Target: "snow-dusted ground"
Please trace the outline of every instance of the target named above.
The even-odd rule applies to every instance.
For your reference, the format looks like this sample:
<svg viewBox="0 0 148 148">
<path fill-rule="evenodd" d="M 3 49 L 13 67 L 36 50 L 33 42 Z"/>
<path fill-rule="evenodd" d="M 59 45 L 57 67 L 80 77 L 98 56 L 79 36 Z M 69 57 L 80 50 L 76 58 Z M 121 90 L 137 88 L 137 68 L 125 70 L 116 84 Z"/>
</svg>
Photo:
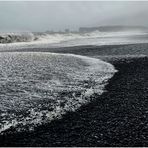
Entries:
<svg viewBox="0 0 148 148">
<path fill-rule="evenodd" d="M 107 80 L 113 76 L 116 71 L 112 65 L 108 63 L 102 61 L 98 59 L 75 55 L 69 54 L 62 54 L 35 52 L 33 53 L 29 52 L 25 53 L 21 52 L 7 52 L 3 53 L 0 53 L 0 91 L 1 89 L 0 98 L 0 131 L 1 133 L 7 129 L 15 127 L 15 131 L 24 130 L 32 130 L 35 126 L 50 122 L 56 118 L 60 118 L 68 111 L 74 111 L 79 108 L 83 104 L 88 103 L 93 97 L 94 94 L 100 94 L 104 91 L 104 87 L 107 83 Z"/>
</svg>

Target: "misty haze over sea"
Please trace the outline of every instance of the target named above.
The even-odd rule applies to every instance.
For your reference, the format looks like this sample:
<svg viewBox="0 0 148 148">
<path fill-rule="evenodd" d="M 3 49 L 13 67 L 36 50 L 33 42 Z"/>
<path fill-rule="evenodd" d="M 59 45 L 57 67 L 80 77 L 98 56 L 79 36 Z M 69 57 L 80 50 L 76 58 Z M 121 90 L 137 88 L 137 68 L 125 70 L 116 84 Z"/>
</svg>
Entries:
<svg viewBox="0 0 148 148">
<path fill-rule="evenodd" d="M 19 42 L 19 44 L 9 44 L 7 48 L 16 48 L 16 46 L 20 46 L 17 48 L 28 47 L 51 47 L 87 45 L 109 45 L 114 44 L 143 43 L 147 42 L 148 23 L 147 22 L 148 2 L 130 2 L 126 1 L 116 2 L 107 2 L 99 1 L 93 2 L 87 1 L 69 2 L 71 1 L 63 2 L 52 2 L 48 1 L 40 2 L 41 1 L 35 2 L 25 2 L 0 2 L 0 11 L 1 9 L 0 18 L 0 43 L 3 45 L 0 45 L 0 50 L 4 50 L 2 49 L 5 48 L 5 44 L 10 43 L 15 43 Z"/>
<path fill-rule="evenodd" d="M 85 45 L 95 45 L 99 46 L 104 45 L 110 45 L 127 44 L 140 43 L 144 43 L 148 42 L 148 28 L 143 26 L 121 26 L 117 25 L 119 26 L 108 26 L 88 27 L 80 27 L 78 31 L 72 31 L 69 29 L 65 29 L 65 31 L 59 31 L 61 32 L 56 31 L 36 32 L 10 32 L 0 33 L 0 50 L 2 51 L 8 49 L 6 50 L 11 50 L 19 48 L 36 48 L 40 47 L 44 48 L 53 47 L 67 47 Z"/>
</svg>

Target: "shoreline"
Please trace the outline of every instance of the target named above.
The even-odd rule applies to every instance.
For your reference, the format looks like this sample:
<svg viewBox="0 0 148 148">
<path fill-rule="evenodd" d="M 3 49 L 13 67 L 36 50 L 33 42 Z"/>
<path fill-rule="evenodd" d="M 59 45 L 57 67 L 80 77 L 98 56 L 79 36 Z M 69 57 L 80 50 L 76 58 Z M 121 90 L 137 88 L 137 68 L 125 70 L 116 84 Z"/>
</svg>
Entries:
<svg viewBox="0 0 148 148">
<path fill-rule="evenodd" d="M 1 146 L 147 146 L 148 144 L 147 140 L 148 136 L 147 132 L 148 114 L 148 103 L 147 99 L 148 95 L 148 81 L 147 83 L 148 76 L 146 75 L 148 72 L 147 64 L 148 62 L 148 57 L 141 57 L 137 58 L 133 58 L 122 60 L 114 60 L 108 61 L 113 64 L 118 71 L 109 81 L 108 85 L 106 85 L 106 91 L 100 96 L 95 96 L 94 100 L 88 104 L 84 105 L 75 112 L 70 112 L 64 115 L 62 119 L 53 121 L 50 124 L 39 127 L 32 133 L 19 133 L 15 135 L 6 135 L 0 136 Z"/>
</svg>

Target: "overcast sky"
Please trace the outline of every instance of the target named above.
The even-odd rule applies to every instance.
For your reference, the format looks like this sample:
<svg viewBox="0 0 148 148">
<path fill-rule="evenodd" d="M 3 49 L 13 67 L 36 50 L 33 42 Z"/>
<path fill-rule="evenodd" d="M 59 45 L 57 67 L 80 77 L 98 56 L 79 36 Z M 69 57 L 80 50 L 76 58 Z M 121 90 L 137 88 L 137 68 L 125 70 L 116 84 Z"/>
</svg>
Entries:
<svg viewBox="0 0 148 148">
<path fill-rule="evenodd" d="M 20 2 L 4 2 L 0 1 L 0 31 L 38 31 L 55 30 L 60 31 L 58 30 L 63 30 L 66 28 L 74 29 L 75 30 L 82 26 L 86 26 L 91 27 L 89 26 L 110 25 L 141 25 L 148 26 L 148 1 L 142 2 L 126 2 L 128 1 L 120 2 L 104 2 L 99 1 L 97 2 L 83 2 L 85 1 L 79 2 L 67 2 L 53 2 L 49 1 L 41 2 Z"/>
</svg>

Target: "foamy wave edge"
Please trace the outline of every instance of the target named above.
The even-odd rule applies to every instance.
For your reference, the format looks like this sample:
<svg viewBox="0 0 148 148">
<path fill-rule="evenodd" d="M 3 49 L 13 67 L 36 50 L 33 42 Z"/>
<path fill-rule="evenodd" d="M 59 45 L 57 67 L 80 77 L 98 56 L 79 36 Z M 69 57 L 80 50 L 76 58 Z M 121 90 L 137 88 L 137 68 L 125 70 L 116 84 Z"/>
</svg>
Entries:
<svg viewBox="0 0 148 148">
<path fill-rule="evenodd" d="M 99 87 L 97 86 L 93 88 L 92 87 L 85 90 L 85 92 L 82 92 L 81 96 L 72 101 L 72 103 L 70 99 L 66 104 L 64 108 L 60 108 L 59 106 L 54 110 L 50 112 L 48 111 L 43 111 L 37 112 L 32 109 L 30 109 L 30 118 L 33 118 L 35 118 L 34 119 L 30 121 L 30 119 L 24 119 L 23 121 L 19 122 L 16 120 L 12 120 L 11 123 L 6 123 L 0 130 L 0 134 L 4 134 L 3 133 L 11 128 L 15 128 L 16 132 L 23 131 L 22 128 L 23 125 L 24 127 L 24 129 L 30 130 L 28 131 L 34 130 L 34 128 L 45 123 L 49 123 L 54 120 L 57 119 L 61 119 L 63 115 L 70 111 L 74 112 L 75 111 L 81 107 L 81 106 L 90 102 L 95 94 L 100 95 L 105 91 L 104 89 L 107 84 L 108 84 L 108 80 L 113 77 L 113 76 L 117 71 L 112 64 L 105 62 L 99 59 L 83 56 L 71 54 L 64 54 L 52 53 L 48 53 L 51 54 L 58 55 L 69 56 L 79 58 L 86 62 L 88 65 L 89 63 L 88 71 L 92 71 L 92 76 L 93 74 L 93 73 L 98 71 L 98 70 L 102 72 L 108 73 L 108 75 L 98 79 L 99 82 L 100 80 L 100 85 Z M 41 116 L 45 116 L 46 114 L 46 120 L 44 121 L 43 122 Z M 25 127 L 26 125 L 27 127 L 27 128 Z M 77 96 L 72 96 L 75 97 Z"/>
</svg>

